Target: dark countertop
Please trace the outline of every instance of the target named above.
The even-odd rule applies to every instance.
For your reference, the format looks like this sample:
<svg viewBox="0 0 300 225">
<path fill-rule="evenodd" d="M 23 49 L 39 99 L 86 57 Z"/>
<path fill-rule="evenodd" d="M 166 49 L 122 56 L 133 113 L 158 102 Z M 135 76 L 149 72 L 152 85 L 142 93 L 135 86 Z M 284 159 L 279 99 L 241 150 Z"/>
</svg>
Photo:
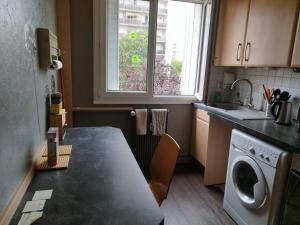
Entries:
<svg viewBox="0 0 300 225">
<path fill-rule="evenodd" d="M 40 225 L 111 225 L 158 225 L 163 223 L 163 216 L 133 155 L 120 129 L 109 127 L 102 127 L 98 128 L 75 128 L 67 129 L 64 144 L 72 144 L 73 148 L 69 168 L 65 170 L 61 170 L 41 172 L 36 173 L 10 224 L 16 225 L 21 217 L 21 213 L 26 202 L 32 199 L 34 192 L 38 190 L 53 189 L 52 199 L 46 201 L 45 207 L 43 211 L 43 217 L 33 224 Z"/>
<path fill-rule="evenodd" d="M 300 133 L 297 132 L 297 128 L 294 126 L 286 126 L 277 124 L 272 120 L 242 120 L 235 118 L 229 116 L 218 111 L 213 109 L 213 107 L 208 106 L 202 103 L 195 103 L 192 105 L 196 108 L 199 108 L 207 111 L 210 115 L 220 119 L 225 122 L 232 124 L 234 127 L 251 135 L 267 142 L 287 151 L 300 153 Z"/>
</svg>

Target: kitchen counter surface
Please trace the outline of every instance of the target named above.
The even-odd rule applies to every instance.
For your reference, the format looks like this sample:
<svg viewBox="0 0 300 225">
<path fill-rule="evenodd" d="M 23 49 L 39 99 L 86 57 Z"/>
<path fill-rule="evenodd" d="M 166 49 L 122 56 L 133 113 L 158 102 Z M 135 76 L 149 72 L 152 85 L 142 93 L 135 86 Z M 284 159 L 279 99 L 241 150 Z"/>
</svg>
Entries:
<svg viewBox="0 0 300 225">
<path fill-rule="evenodd" d="M 52 199 L 46 201 L 45 207 L 43 211 L 43 217 L 33 224 L 38 225 L 82 225 L 111 224 L 116 225 L 120 224 L 125 225 L 156 225 L 163 224 L 163 215 L 123 135 L 120 129 L 109 127 L 99 127 L 95 128 L 73 128 L 67 129 L 64 144 L 72 144 L 73 148 L 68 169 L 63 170 L 51 171 L 37 172 L 34 177 L 17 210 L 10 225 L 18 224 L 18 221 L 21 217 L 21 212 L 26 202 L 32 199 L 34 192 L 38 190 L 53 189 Z"/>
<path fill-rule="evenodd" d="M 209 115 L 218 118 L 227 123 L 231 124 L 236 128 L 242 131 L 276 146 L 282 149 L 287 151 L 300 153 L 300 133 L 297 132 L 297 128 L 293 125 L 294 126 L 286 126 L 277 124 L 272 120 L 241 120 L 224 114 L 217 110 L 214 110 L 214 108 L 202 103 L 193 103 L 194 108 L 199 108 L 207 111 Z"/>
</svg>

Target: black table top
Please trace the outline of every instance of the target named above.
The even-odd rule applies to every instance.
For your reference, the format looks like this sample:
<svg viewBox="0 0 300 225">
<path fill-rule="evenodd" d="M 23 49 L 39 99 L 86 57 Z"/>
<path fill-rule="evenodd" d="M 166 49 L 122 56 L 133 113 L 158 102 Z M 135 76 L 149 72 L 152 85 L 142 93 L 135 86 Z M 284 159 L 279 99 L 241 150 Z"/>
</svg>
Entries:
<svg viewBox="0 0 300 225">
<path fill-rule="evenodd" d="M 219 111 L 213 109 L 213 107 L 210 107 L 202 103 L 194 103 L 194 108 L 200 108 L 206 111 L 211 115 L 231 124 L 238 129 L 260 139 L 270 143 L 284 150 L 292 152 L 300 153 L 300 133 L 297 132 L 297 128 L 294 126 L 288 126 L 280 125 L 274 122 L 274 120 L 242 120 L 235 118 L 229 116 L 225 114 L 223 114 Z"/>
<path fill-rule="evenodd" d="M 64 170 L 41 172 L 36 173 L 11 222 L 11 225 L 17 224 L 21 216 L 21 212 L 26 202 L 31 200 L 35 191 L 49 189 L 53 189 L 52 199 L 46 201 L 45 207 L 43 211 L 43 217 L 33 224 L 40 225 L 118 225 L 157 225 L 161 224 L 163 220 L 163 216 L 133 155 L 120 129 L 109 127 L 102 127 L 98 128 L 75 128 L 67 129 L 64 144 L 72 144 L 73 148 L 71 158 L 68 169 Z"/>
</svg>

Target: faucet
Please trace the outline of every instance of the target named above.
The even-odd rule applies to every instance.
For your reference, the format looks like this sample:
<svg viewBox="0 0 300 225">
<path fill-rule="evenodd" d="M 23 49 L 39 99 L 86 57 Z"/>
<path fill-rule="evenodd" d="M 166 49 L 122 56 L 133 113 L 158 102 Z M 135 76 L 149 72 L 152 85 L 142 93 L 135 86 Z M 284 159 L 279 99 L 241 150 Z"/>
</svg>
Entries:
<svg viewBox="0 0 300 225">
<path fill-rule="evenodd" d="M 248 83 L 250 87 L 250 97 L 249 101 L 248 108 L 251 109 L 254 107 L 253 104 L 253 85 L 251 81 L 247 79 L 238 79 L 233 82 L 235 83 L 232 83 L 231 87 L 231 91 L 240 81 L 244 81 Z"/>
</svg>

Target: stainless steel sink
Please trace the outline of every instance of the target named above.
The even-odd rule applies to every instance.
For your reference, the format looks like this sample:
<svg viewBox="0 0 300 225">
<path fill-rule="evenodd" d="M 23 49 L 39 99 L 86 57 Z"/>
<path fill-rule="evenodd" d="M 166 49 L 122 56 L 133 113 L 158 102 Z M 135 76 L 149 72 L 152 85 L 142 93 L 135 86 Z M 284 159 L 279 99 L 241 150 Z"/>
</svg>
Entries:
<svg viewBox="0 0 300 225">
<path fill-rule="evenodd" d="M 228 111 L 229 110 L 240 110 L 246 107 L 241 107 L 243 106 L 227 103 L 218 103 L 220 104 L 216 104 L 215 107 L 218 108 Z"/>
<path fill-rule="evenodd" d="M 213 109 L 219 112 L 232 117 L 242 120 L 266 120 L 273 119 L 273 117 L 266 117 L 265 113 L 264 112 L 252 109 L 250 109 L 247 107 L 233 104 L 227 103 L 220 103 L 213 106 L 209 106 Z"/>
</svg>

